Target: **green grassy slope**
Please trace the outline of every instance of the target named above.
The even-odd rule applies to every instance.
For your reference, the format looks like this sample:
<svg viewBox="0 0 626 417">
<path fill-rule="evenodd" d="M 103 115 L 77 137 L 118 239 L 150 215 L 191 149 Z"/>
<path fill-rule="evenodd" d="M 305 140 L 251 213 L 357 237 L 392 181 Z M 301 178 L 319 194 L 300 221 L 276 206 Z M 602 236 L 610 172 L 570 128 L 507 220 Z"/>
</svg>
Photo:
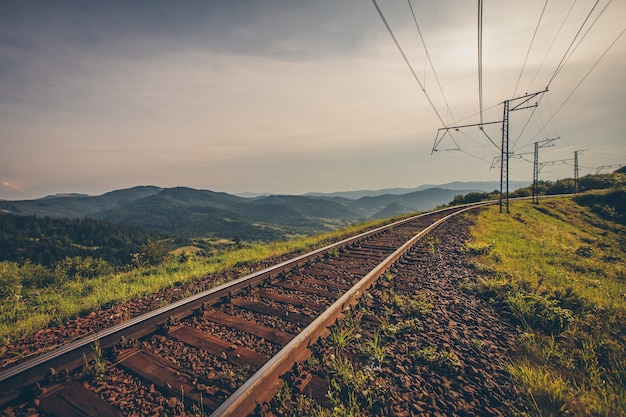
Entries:
<svg viewBox="0 0 626 417">
<path fill-rule="evenodd" d="M 545 200 L 538 206 L 528 202 L 514 202 L 511 215 L 500 214 L 496 207 L 483 211 L 477 218 L 473 233 L 473 242 L 466 247 L 475 257 L 478 280 L 467 284 L 468 289 L 475 291 L 503 309 L 513 314 L 519 325 L 519 351 L 509 370 L 528 390 L 536 403 L 537 415 L 613 416 L 626 415 L 626 227 L 608 219 L 616 212 L 599 213 L 598 206 L 606 206 L 608 193 L 614 201 L 616 192 L 623 198 L 624 191 L 615 191 L 582 197 Z"/>
</svg>

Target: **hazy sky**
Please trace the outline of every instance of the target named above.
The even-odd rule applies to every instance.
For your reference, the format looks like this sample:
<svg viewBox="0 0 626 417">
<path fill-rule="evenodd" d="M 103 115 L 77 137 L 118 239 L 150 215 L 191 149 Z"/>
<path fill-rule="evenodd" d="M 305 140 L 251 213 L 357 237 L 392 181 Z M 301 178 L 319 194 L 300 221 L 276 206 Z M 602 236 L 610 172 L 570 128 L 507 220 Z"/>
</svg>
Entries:
<svg viewBox="0 0 626 417">
<path fill-rule="evenodd" d="M 381 9 L 426 92 L 420 87 L 391 37 L 371 0 L 246 0 L 23 1 L 3 0 L 0 5 L 0 199 L 28 199 L 61 192 L 100 193 L 136 185 L 183 186 L 233 193 L 260 192 L 292 194 L 400 187 L 474 180 L 499 180 L 499 167 L 491 168 L 501 140 L 501 124 L 462 129 L 442 141 L 438 152 L 430 153 L 439 127 L 480 122 L 477 1 L 464 0 L 411 2 L 428 52 L 427 56 L 407 1 L 377 0 Z M 541 149 L 539 161 L 563 161 L 542 167 L 541 179 L 572 178 L 574 150 L 587 149 L 579 155 L 580 175 L 595 173 L 598 166 L 626 163 L 626 35 L 626 1 L 594 0 L 562 0 L 547 2 L 540 0 L 484 2 L 482 44 L 483 122 L 502 120 L 504 100 L 549 88 L 536 108 L 510 113 L 511 179 L 532 181 L 533 142 L 560 136 L 554 147 Z"/>
</svg>

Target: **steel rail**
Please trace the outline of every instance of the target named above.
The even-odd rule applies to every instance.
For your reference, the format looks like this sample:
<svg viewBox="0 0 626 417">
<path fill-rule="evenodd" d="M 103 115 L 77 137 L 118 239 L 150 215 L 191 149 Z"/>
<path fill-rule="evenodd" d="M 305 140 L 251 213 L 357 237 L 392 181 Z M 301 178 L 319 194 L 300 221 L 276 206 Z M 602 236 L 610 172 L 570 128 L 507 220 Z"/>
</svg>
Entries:
<svg viewBox="0 0 626 417">
<path fill-rule="evenodd" d="M 361 295 L 390 267 L 399 259 L 416 243 L 425 235 L 451 218 L 457 215 L 482 206 L 494 204 L 494 202 L 490 202 L 466 207 L 452 213 L 438 220 L 415 235 L 374 268 L 349 290 L 345 293 L 274 356 L 212 413 L 211 417 L 232 417 L 247 415 L 253 411 L 257 403 L 271 399 L 272 395 L 281 387 L 280 377 L 291 369 L 294 363 L 306 359 L 310 354 L 308 347 L 315 343 L 342 314 L 345 310 L 356 304 Z"/>
<path fill-rule="evenodd" d="M 287 270 L 306 263 L 340 247 L 344 247 L 382 232 L 389 228 L 407 223 L 423 217 L 458 209 L 464 205 L 436 210 L 393 222 L 353 236 L 236 279 L 141 315 L 119 324 L 81 338 L 25 361 L 0 372 L 0 406 L 20 396 L 25 388 L 43 380 L 46 373 L 53 369 L 57 371 L 77 368 L 96 356 L 92 345 L 97 341 L 103 350 L 115 346 L 122 337 L 137 339 L 155 331 L 171 317 L 181 318 L 189 314 L 207 302 L 217 301 L 223 297 L 233 295 L 246 288 L 278 275 Z M 477 207 L 486 204 L 483 202 L 466 206 Z"/>
</svg>

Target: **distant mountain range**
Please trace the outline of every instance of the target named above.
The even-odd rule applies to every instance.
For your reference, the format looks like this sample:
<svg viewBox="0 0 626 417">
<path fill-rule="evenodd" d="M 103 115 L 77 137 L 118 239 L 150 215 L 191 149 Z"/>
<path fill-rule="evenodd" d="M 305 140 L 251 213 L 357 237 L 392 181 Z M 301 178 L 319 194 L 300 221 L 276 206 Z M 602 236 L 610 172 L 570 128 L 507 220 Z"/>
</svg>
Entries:
<svg viewBox="0 0 626 417">
<path fill-rule="evenodd" d="M 391 188 L 376 190 L 364 190 L 327 193 L 315 192 L 306 193 L 305 196 L 323 197 L 341 197 L 351 199 L 358 199 L 364 197 L 373 197 L 387 194 L 398 195 L 421 191 L 433 188 L 437 188 L 469 192 L 474 191 L 491 192 L 495 190 L 499 190 L 500 185 L 500 181 L 487 181 L 461 182 L 457 181 L 443 184 L 436 185 L 428 184 L 413 188 Z M 509 181 L 509 189 L 513 190 L 529 186 L 531 182 L 525 181 Z M 270 195 L 269 193 L 238 193 L 237 195 L 242 197 L 251 198 Z"/>
<path fill-rule="evenodd" d="M 460 189 L 432 188 L 424 186 L 419 189 L 396 189 L 373 191 L 357 191 L 345 193 L 294 195 L 273 195 L 249 198 L 218 192 L 181 187 L 167 188 L 152 186 L 141 186 L 109 192 L 98 196 L 91 196 L 76 194 L 62 194 L 34 200 L 12 201 L 0 201 L 0 213 L 57 218 L 92 218 L 125 225 L 136 226 L 148 231 L 158 231 L 181 237 L 216 237 L 270 240 L 292 235 L 312 234 L 330 230 L 363 220 L 388 217 L 409 212 L 424 211 L 448 203 L 457 195 L 473 191 L 493 191 L 493 184 L 477 183 L 452 183 L 458 185 Z"/>
</svg>

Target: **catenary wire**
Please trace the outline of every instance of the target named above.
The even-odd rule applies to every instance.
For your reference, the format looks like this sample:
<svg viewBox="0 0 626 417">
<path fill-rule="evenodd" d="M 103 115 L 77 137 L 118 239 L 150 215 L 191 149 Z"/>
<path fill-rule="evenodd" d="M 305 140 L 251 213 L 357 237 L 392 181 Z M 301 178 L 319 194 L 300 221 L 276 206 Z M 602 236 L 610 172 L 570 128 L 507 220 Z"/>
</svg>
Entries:
<svg viewBox="0 0 626 417">
<path fill-rule="evenodd" d="M 419 35 L 421 41 L 427 58 L 428 63 L 429 63 L 445 103 L 448 111 L 454 121 L 454 116 L 451 109 L 437 74 L 436 72 L 429 53 L 417 21 L 415 13 L 410 0 L 407 0 Z"/>
<path fill-rule="evenodd" d="M 544 125 L 544 127 L 553 120 L 553 119 L 564 106 L 578 88 L 580 86 L 608 52 L 615 44 L 626 31 L 625 27 L 616 38 L 599 57 L 589 70 L 583 77 L 560 105 L 555 112 L 553 112 L 550 118 Z"/>
<path fill-rule="evenodd" d="M 564 67 L 566 63 L 567 63 L 578 47 L 582 42 L 598 20 L 604 13 L 610 4 L 611 4 L 612 0 L 609 0 L 602 10 L 599 13 L 594 20 L 589 26 L 583 35 L 581 36 L 576 45 L 572 50 L 572 51 L 569 55 L 565 60 L 563 64 Z"/>
<path fill-rule="evenodd" d="M 477 41 L 478 49 L 478 78 L 479 100 L 479 105 L 480 119 L 481 125 L 483 122 L 483 90 L 482 63 L 482 43 L 483 21 L 483 4 L 482 0 L 478 0 L 478 37 Z"/>
<path fill-rule="evenodd" d="M 569 10 L 562 22 L 550 45 L 543 58 L 541 63 L 537 69 L 535 73 L 526 90 L 530 91 L 531 87 L 533 84 L 537 76 L 542 68 L 556 41 L 575 5 L 578 0 L 575 0 Z"/>
<path fill-rule="evenodd" d="M 548 89 L 556 76 L 562 68 L 564 61 L 568 55 L 571 48 L 580 33 L 599 2 L 599 0 L 597 0 L 593 6 L 577 32 L 565 53 L 561 59 L 547 85 L 545 89 Z"/>
<path fill-rule="evenodd" d="M 548 0 L 546 0 L 543 7 L 536 26 L 529 46 L 521 70 L 512 96 L 515 97 L 517 92 L 518 87 L 520 82 L 529 56 L 542 20 L 547 6 L 548 4 Z M 534 114 L 537 108 L 536 106 L 532 111 L 530 116 L 526 122 L 519 135 L 513 143 L 512 149 L 514 149 Z"/>
<path fill-rule="evenodd" d="M 408 59 L 395 36 L 393 32 L 376 1 L 377 0 L 372 0 L 373 3 L 377 11 L 388 31 L 394 42 L 396 46 L 410 70 L 413 76 L 419 85 L 432 108 L 444 127 L 446 124 L 436 108 L 422 83 L 419 79 Z"/>
<path fill-rule="evenodd" d="M 518 87 L 521 80 L 522 76 L 524 70 L 533 45 L 539 28 L 547 6 L 548 0 L 545 2 L 538 21 L 529 46 L 527 52 L 527 53 L 522 66 L 512 97 L 515 97 L 517 92 Z"/>
<path fill-rule="evenodd" d="M 582 79 L 578 83 L 554 113 L 548 122 L 554 118 L 554 117 L 561 109 L 582 83 L 599 63 L 612 47 L 626 31 L 626 27 L 609 46 L 596 61 Z"/>
<path fill-rule="evenodd" d="M 612 1 L 613 0 L 609 0 L 608 2 L 601 11 L 584 33 L 579 39 L 575 47 L 569 52 L 573 44 L 579 36 L 581 31 L 583 28 L 599 2 L 598 0 L 594 5 L 585 19 L 582 24 L 573 40 L 556 70 L 550 82 L 554 79 L 554 78 L 563 68 L 567 62 L 571 57 L 582 41 L 587 35 L 591 29 L 606 10 Z M 514 143 L 514 146 L 520 138 L 523 133 L 528 125 L 528 120 L 527 122 L 517 138 Z M 536 108 L 534 108 L 532 113 L 530 117 L 534 115 Z M 561 106 L 570 98 L 568 96 Z M 577 85 L 570 95 L 575 91 L 578 86 Z M 585 77 L 586 78 L 588 74 L 581 80 L 581 84 Z M 555 116 L 553 114 L 550 120 Z M 597 65 L 597 61 L 593 66 Z M 557 111 L 561 109 L 559 108 Z"/>
<path fill-rule="evenodd" d="M 456 121 L 455 123 L 458 124 L 466 120 L 471 119 L 480 114 L 477 112 Z M 488 111 L 500 106 L 503 103 L 497 103 L 484 110 L 487 111 Z"/>
</svg>

